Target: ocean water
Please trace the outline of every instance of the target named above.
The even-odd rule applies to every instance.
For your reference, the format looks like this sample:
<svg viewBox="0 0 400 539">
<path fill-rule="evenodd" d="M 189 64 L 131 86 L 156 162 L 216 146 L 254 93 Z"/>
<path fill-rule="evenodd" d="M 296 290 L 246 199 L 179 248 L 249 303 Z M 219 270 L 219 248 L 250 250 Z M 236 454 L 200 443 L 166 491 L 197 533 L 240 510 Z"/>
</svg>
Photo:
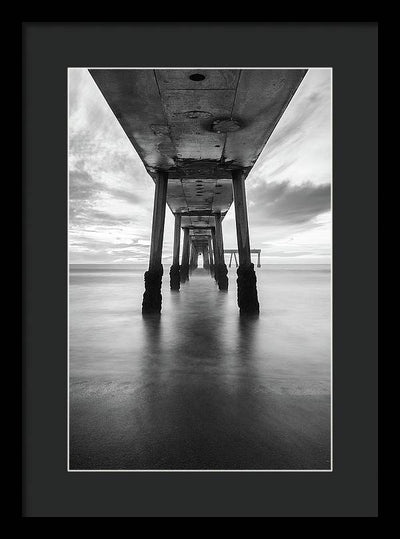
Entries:
<svg viewBox="0 0 400 539">
<path fill-rule="evenodd" d="M 326 470 L 331 468 L 331 328 L 330 265 L 265 265 L 256 269 L 260 311 L 259 318 L 240 318 L 236 301 L 236 268 L 229 268 L 229 291 L 221 292 L 206 270 L 198 269 L 177 293 L 169 290 L 169 267 L 164 266 L 162 315 L 143 318 L 141 311 L 144 266 L 103 265 L 89 266 L 71 265 L 69 295 L 69 469 L 114 470 Z"/>
</svg>

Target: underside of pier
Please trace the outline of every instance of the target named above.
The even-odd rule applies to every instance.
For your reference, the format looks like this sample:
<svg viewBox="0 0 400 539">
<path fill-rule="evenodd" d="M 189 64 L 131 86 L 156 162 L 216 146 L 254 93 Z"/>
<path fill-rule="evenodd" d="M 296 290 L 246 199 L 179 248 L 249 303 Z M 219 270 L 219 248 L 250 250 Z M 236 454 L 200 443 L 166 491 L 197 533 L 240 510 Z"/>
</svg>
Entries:
<svg viewBox="0 0 400 539">
<path fill-rule="evenodd" d="M 173 264 L 170 269 L 170 288 L 177 291 L 197 266 L 199 255 L 203 256 L 204 266 L 215 279 L 221 291 L 228 288 L 227 270 L 224 258 L 222 221 L 234 201 L 235 208 L 239 264 L 237 271 L 238 303 L 241 314 L 255 314 L 259 312 L 255 273 L 251 255 L 245 187 L 245 181 L 307 71 L 302 69 L 104 69 L 90 69 L 92 76 L 155 183 L 155 194 L 149 268 L 145 275 L 145 288 L 142 311 L 148 313 L 161 312 L 162 250 L 166 204 L 175 216 Z M 182 257 L 180 261 L 181 230 L 184 230 Z"/>
</svg>

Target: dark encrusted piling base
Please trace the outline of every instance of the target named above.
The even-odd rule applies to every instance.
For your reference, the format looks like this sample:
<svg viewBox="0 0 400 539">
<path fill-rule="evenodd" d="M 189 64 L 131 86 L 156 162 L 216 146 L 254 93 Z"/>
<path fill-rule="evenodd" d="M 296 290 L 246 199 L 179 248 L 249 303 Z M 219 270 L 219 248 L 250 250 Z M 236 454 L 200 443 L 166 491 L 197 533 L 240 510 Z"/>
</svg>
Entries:
<svg viewBox="0 0 400 539">
<path fill-rule="evenodd" d="M 238 304 L 241 314 L 259 314 L 259 305 L 256 284 L 257 281 L 253 262 L 249 265 L 245 266 L 239 266 L 237 273 L 238 276 L 237 281 L 237 292 Z"/>
<path fill-rule="evenodd" d="M 177 292 L 180 288 L 180 281 L 181 283 L 180 274 L 180 266 L 178 265 L 173 264 L 170 269 L 170 286 L 171 290 L 177 290 Z"/>
<path fill-rule="evenodd" d="M 215 271 L 214 264 L 210 264 L 209 269 L 210 274 L 213 278 L 215 274 Z"/>
<path fill-rule="evenodd" d="M 146 271 L 144 275 L 145 287 L 145 291 L 143 295 L 142 309 L 142 313 L 160 313 L 161 311 L 162 298 L 161 291 L 162 279 L 163 271 L 163 267 L 161 264 L 159 268 Z"/>
<path fill-rule="evenodd" d="M 180 282 L 183 283 L 184 283 L 189 280 L 189 265 L 181 265 L 180 268 Z"/>
<path fill-rule="evenodd" d="M 220 290 L 227 290 L 228 288 L 228 276 L 227 278 L 228 270 L 226 264 L 222 263 L 224 264 L 218 264 L 215 268 L 215 278 L 219 287 Z"/>
</svg>

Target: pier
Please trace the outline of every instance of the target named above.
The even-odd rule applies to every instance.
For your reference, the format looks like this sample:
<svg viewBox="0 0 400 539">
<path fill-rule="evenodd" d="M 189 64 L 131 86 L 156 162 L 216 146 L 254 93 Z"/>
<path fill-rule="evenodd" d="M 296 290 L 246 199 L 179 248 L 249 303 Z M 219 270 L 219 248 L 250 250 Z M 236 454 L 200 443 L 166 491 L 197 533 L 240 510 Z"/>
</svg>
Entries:
<svg viewBox="0 0 400 539">
<path fill-rule="evenodd" d="M 231 267 L 232 263 L 232 257 L 234 257 L 236 267 L 238 267 L 238 263 L 236 255 L 239 251 L 236 249 L 225 249 L 223 254 L 231 254 L 228 267 Z M 261 267 L 260 254 L 261 256 L 261 249 L 251 249 L 249 254 L 257 254 L 257 267 Z"/>
<path fill-rule="evenodd" d="M 237 267 L 238 306 L 241 314 L 257 314 L 259 310 L 256 273 L 251 258 L 251 252 L 258 252 L 258 267 L 260 267 L 260 251 L 250 248 L 250 240 L 245 187 L 246 179 L 306 73 L 305 69 L 115 69 L 89 69 L 93 78 L 144 164 L 155 185 L 149 265 L 144 277 L 145 285 L 142 307 L 142 313 L 160 313 L 162 305 L 161 286 L 163 277 L 162 254 L 166 206 L 174 213 L 174 239 L 172 264 L 169 271 L 170 289 L 178 291 L 197 267 L 199 254 L 203 257 L 203 266 L 215 280 L 221 292 L 229 287 L 224 253 L 233 253 Z M 237 244 L 237 250 L 224 250 L 223 220 L 233 203 L 235 208 Z M 180 248 L 183 231 L 182 254 Z"/>
</svg>

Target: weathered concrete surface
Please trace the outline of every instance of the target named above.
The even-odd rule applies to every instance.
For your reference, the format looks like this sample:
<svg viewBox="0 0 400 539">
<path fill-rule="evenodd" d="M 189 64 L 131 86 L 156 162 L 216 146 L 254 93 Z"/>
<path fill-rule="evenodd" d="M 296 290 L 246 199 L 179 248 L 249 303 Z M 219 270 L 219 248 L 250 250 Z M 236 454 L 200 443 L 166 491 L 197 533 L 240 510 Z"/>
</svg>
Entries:
<svg viewBox="0 0 400 539">
<path fill-rule="evenodd" d="M 181 219 L 181 216 L 178 212 L 175 215 L 174 242 L 173 247 L 173 261 L 172 265 L 170 269 L 170 286 L 172 290 L 179 290 L 180 288 L 181 277 L 180 276 L 180 265 L 179 261 L 180 245 Z"/>
<path fill-rule="evenodd" d="M 170 179 L 210 179 L 231 178 L 230 171 L 238 168 L 247 169 L 252 167 L 305 74 L 305 69 L 194 70 L 206 77 L 201 81 L 192 81 L 193 70 L 91 69 L 90 72 L 125 131 L 137 150 L 149 172 L 153 175 L 158 169 L 168 170 Z M 229 118 L 237 119 L 241 127 L 238 131 L 218 132 L 213 129 L 214 121 Z"/>
<path fill-rule="evenodd" d="M 174 290 L 179 291 L 180 287 L 181 280 L 180 271 L 180 266 L 178 265 L 173 264 L 170 268 L 169 274 L 170 276 L 170 286 L 171 290 Z"/>
<path fill-rule="evenodd" d="M 228 290 L 228 270 L 225 263 L 224 257 L 224 253 L 223 236 L 221 223 L 222 219 L 221 215 L 216 215 L 215 218 L 216 223 L 215 230 L 215 251 L 216 257 L 215 276 L 218 286 L 220 290 Z"/>
<path fill-rule="evenodd" d="M 259 306 L 256 282 L 257 282 L 254 270 L 254 266 L 251 261 L 251 254 L 248 224 L 247 207 L 245 188 L 244 182 L 245 180 L 242 170 L 234 170 L 232 174 L 234 197 L 236 224 L 239 261 L 239 267 L 237 271 L 238 279 L 237 277 L 238 304 L 241 314 L 259 314 Z"/>
<path fill-rule="evenodd" d="M 183 239 L 182 262 L 180 269 L 180 278 L 182 283 L 186 282 L 189 278 L 189 273 L 190 251 L 190 244 L 189 229 L 185 228 L 184 231 Z"/>
<path fill-rule="evenodd" d="M 162 304 L 162 297 L 161 292 L 163 271 L 163 267 L 161 264 L 157 267 L 153 267 L 145 272 L 144 276 L 145 286 L 145 291 L 143 295 L 142 306 L 142 310 L 143 314 L 156 313 L 160 313 Z"/>
<path fill-rule="evenodd" d="M 239 309 L 241 314 L 259 314 L 259 305 L 257 289 L 256 285 L 257 281 L 254 269 L 254 264 L 251 263 L 246 265 L 240 264 L 237 270 L 237 297 Z"/>
</svg>

